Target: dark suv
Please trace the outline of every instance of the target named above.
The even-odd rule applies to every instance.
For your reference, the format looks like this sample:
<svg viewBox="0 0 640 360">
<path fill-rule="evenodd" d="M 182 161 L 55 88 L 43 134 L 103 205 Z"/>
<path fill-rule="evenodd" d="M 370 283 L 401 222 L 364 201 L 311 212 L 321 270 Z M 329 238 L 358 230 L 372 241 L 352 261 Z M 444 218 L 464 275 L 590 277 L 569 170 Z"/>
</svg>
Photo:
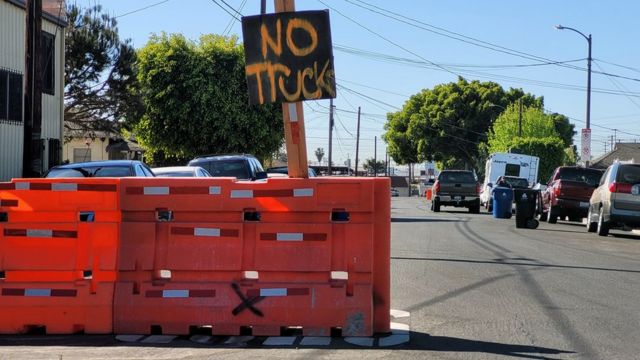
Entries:
<svg viewBox="0 0 640 360">
<path fill-rule="evenodd" d="M 467 207 L 470 213 L 479 213 L 480 204 L 479 197 L 479 185 L 475 173 L 471 171 L 459 170 L 442 170 L 433 186 L 433 198 L 431 208 L 434 212 L 439 212 L 441 206 Z"/>
<path fill-rule="evenodd" d="M 190 166 L 199 166 L 205 169 L 214 177 L 234 177 L 243 180 L 251 180 L 266 179 L 267 175 L 259 161 L 252 155 L 243 154 L 241 155 L 210 155 L 200 156 L 192 160 L 187 164 Z"/>
</svg>

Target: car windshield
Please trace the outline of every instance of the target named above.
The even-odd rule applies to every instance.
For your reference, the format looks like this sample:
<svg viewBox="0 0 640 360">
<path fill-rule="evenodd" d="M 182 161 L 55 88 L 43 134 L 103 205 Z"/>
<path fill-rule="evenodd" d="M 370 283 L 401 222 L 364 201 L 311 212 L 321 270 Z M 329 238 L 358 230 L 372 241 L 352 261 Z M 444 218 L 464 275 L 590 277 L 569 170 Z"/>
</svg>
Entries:
<svg viewBox="0 0 640 360">
<path fill-rule="evenodd" d="M 221 161 L 212 161 L 203 165 L 197 164 L 207 168 L 210 174 L 215 177 L 235 177 L 239 179 L 247 179 L 250 177 L 247 170 L 247 167 L 244 160 L 225 160 Z"/>
<path fill-rule="evenodd" d="M 559 172 L 559 178 L 563 180 L 575 181 L 580 182 L 586 183 L 592 186 L 596 186 L 599 183 L 602 176 L 602 172 L 598 170 L 594 169 L 570 168 L 561 168 Z"/>
<path fill-rule="evenodd" d="M 640 183 L 640 165 L 621 165 L 616 180 L 620 182 L 625 183 L 633 184 Z"/>
<path fill-rule="evenodd" d="M 505 177 L 505 182 L 510 186 L 514 188 L 528 188 L 529 185 L 527 180 L 523 178 L 519 178 Z"/>
<path fill-rule="evenodd" d="M 93 177 L 126 177 L 131 176 L 130 168 L 126 166 L 93 167 L 85 166 L 84 167 L 70 168 L 55 168 L 50 170 L 46 177 L 49 178 L 62 178 Z"/>
<path fill-rule="evenodd" d="M 474 174 L 470 172 L 444 172 L 440 174 L 439 180 L 442 182 L 468 183 L 477 181 Z"/>
</svg>

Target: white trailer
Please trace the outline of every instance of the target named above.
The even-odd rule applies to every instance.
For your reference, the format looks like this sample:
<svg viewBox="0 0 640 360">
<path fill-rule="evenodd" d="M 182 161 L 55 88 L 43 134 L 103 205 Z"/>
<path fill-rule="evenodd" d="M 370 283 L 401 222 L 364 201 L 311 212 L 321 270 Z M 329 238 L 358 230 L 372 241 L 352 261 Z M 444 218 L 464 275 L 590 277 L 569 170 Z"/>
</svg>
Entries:
<svg viewBox="0 0 640 360">
<path fill-rule="evenodd" d="M 537 183 L 538 179 L 539 161 L 538 157 L 529 155 L 512 153 L 492 153 L 486 161 L 485 170 L 485 176 L 482 187 L 480 198 L 481 203 L 487 208 L 491 208 L 491 191 L 497 180 L 500 176 L 514 176 L 524 178 L 528 180 L 530 187 Z"/>
</svg>

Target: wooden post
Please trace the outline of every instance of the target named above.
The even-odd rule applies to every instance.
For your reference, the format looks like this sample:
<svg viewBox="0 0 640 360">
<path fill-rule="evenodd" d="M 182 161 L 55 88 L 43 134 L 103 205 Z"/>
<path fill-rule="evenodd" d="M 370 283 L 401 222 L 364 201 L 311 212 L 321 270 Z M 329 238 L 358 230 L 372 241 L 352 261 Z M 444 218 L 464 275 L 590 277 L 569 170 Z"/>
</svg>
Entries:
<svg viewBox="0 0 640 360">
<path fill-rule="evenodd" d="M 357 129 L 356 141 L 356 145 L 355 166 L 355 176 L 358 176 L 358 169 L 359 153 L 359 149 L 360 129 L 360 123 L 361 107 L 358 107 Z"/>
<path fill-rule="evenodd" d="M 306 140 L 304 121 L 303 102 L 296 102 L 294 103 L 282 103 L 284 127 L 288 162 L 288 175 L 292 178 L 308 178 L 308 166 Z M 291 12 L 295 11 L 295 0 L 274 0 L 275 12 Z"/>
</svg>

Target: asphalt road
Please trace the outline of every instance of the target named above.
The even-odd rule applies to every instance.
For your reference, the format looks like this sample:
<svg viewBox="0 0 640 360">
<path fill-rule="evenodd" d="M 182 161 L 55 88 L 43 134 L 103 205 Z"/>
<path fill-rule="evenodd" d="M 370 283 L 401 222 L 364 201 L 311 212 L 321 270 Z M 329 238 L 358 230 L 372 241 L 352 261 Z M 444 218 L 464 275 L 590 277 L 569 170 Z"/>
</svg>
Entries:
<svg viewBox="0 0 640 360">
<path fill-rule="evenodd" d="M 546 224 L 535 230 L 516 229 L 514 220 L 497 220 L 487 214 L 473 215 L 464 210 L 446 207 L 438 214 L 429 211 L 423 198 L 394 198 L 392 202 L 392 308 L 410 312 L 410 317 L 404 320 L 410 327 L 410 342 L 389 348 L 355 346 L 335 337 L 329 346 L 303 346 L 299 337 L 292 346 L 266 346 L 263 339 L 257 338 L 227 346 L 224 338 L 213 338 L 203 345 L 181 337 L 167 344 L 122 343 L 109 336 L 0 336 L 0 359 L 200 359 L 216 358 L 357 359 L 397 358 L 428 359 L 640 359 L 640 236 L 619 232 L 606 238 L 586 233 L 584 226 L 570 223 Z"/>
</svg>

